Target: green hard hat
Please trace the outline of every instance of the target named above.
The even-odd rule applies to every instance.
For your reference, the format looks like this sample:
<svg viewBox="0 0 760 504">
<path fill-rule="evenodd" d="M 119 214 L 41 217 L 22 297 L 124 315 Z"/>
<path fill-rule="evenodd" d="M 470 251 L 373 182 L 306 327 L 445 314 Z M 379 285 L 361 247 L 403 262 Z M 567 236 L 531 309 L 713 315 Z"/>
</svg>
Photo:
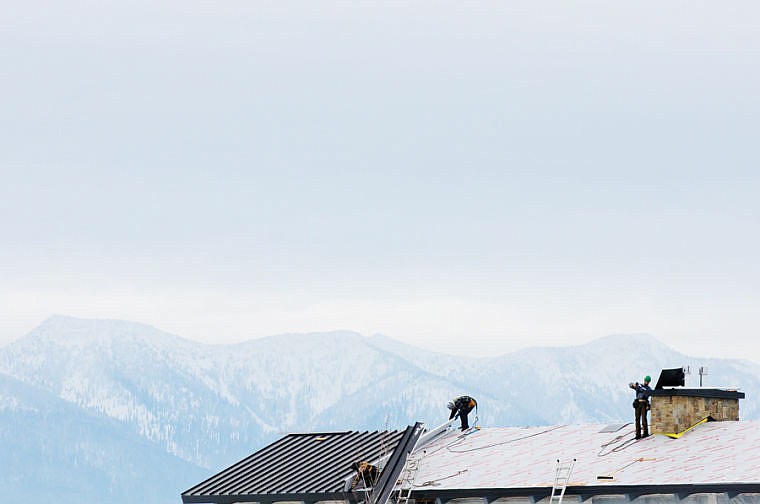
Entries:
<svg viewBox="0 0 760 504">
<path fill-rule="evenodd" d="M 645 376 L 644 380 L 645 382 L 649 382 L 651 381 L 651 377 L 648 375 L 646 376 Z"/>
</svg>

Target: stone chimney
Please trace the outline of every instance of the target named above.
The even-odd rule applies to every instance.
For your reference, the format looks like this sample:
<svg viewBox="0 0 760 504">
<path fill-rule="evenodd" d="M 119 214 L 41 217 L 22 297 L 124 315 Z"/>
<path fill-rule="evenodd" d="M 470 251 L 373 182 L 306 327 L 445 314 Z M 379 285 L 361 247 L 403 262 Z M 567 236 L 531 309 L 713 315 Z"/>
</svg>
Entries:
<svg viewBox="0 0 760 504">
<path fill-rule="evenodd" d="M 653 390 L 650 400 L 651 407 L 650 414 L 650 430 L 654 433 L 678 433 L 687 429 L 708 416 L 717 421 L 739 421 L 739 399 L 744 399 L 745 393 L 734 390 L 698 388 L 669 388 Z"/>
</svg>

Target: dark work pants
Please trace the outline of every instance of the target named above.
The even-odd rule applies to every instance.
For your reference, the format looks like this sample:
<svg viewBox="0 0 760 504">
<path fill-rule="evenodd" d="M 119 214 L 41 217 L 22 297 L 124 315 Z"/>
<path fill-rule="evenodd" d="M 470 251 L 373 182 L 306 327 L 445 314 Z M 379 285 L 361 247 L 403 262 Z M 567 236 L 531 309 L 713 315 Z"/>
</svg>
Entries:
<svg viewBox="0 0 760 504">
<path fill-rule="evenodd" d="M 461 422 L 461 430 L 465 430 L 469 428 L 468 419 L 468 415 L 471 410 L 472 409 L 466 409 L 464 410 L 460 410 L 459 414 Z"/>
<path fill-rule="evenodd" d="M 637 439 L 642 437 L 642 427 L 643 429 L 643 437 L 647 437 L 649 435 L 648 431 L 647 414 L 647 410 L 648 402 L 645 400 L 636 400 L 634 408 L 635 408 L 635 415 L 636 437 Z"/>
</svg>

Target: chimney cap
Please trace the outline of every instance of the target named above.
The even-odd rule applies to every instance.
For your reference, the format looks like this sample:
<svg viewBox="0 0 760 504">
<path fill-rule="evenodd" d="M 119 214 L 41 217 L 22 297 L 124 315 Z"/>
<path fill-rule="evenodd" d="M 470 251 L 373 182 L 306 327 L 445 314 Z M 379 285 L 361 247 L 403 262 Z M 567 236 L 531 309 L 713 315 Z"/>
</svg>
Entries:
<svg viewBox="0 0 760 504">
<path fill-rule="evenodd" d="M 745 393 L 734 389 L 702 388 L 669 388 L 665 389 L 656 389 L 652 391 L 651 396 L 662 396 L 666 397 L 671 396 L 686 396 L 712 398 L 737 399 L 741 399 L 745 398 Z"/>
</svg>

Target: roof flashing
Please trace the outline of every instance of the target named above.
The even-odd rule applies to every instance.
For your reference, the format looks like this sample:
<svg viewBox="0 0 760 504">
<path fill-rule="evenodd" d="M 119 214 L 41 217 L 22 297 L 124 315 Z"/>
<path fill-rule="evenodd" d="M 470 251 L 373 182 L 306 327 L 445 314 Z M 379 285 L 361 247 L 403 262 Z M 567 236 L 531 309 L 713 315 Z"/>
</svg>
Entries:
<svg viewBox="0 0 760 504">
<path fill-rule="evenodd" d="M 664 388 L 651 391 L 651 396 L 682 396 L 699 397 L 712 398 L 735 399 L 744 399 L 746 394 L 735 389 L 711 388 L 690 388 L 674 387 L 672 388 Z"/>
</svg>

